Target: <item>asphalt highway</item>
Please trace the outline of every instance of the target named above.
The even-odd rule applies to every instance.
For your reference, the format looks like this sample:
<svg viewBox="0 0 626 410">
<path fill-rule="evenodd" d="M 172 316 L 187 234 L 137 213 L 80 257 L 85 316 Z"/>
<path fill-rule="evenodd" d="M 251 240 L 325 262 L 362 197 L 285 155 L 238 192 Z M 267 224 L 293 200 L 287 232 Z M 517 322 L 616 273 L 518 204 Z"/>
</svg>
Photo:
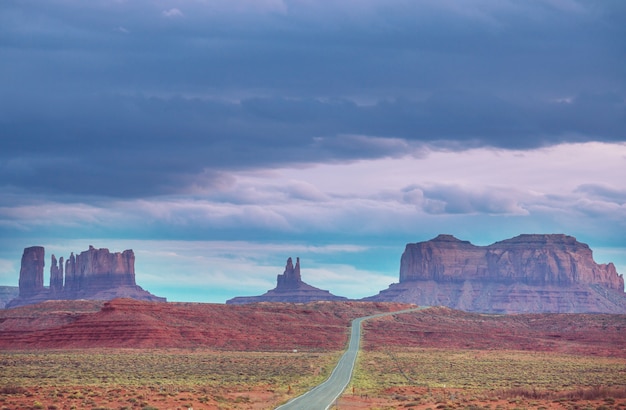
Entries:
<svg viewBox="0 0 626 410">
<path fill-rule="evenodd" d="M 417 308 L 379 314 L 353 319 L 351 327 L 351 334 L 348 347 L 327 380 L 305 393 L 276 408 L 276 410 L 324 410 L 329 409 L 346 388 L 350 381 L 355 364 L 360 345 L 361 331 L 361 323 L 365 320 L 385 316 L 416 311 L 424 308 L 424 307 Z"/>
</svg>

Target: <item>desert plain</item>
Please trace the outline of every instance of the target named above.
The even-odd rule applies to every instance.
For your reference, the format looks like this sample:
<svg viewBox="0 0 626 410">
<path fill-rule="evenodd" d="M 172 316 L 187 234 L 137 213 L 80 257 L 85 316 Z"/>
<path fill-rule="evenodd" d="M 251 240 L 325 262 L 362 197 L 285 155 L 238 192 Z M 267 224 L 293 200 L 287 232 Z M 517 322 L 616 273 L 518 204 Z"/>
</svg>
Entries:
<svg viewBox="0 0 626 410">
<path fill-rule="evenodd" d="M 348 341 L 350 321 L 356 317 L 408 308 L 403 304 L 356 302 L 319 302 L 304 304 L 270 303 L 236 306 L 215 304 L 146 302 L 119 299 L 108 302 L 84 301 L 55 301 L 0 311 L 0 409 L 272 409 L 327 379 Z M 439 307 L 374 319 L 364 322 L 361 349 L 352 382 L 332 408 L 343 409 L 491 409 L 542 409 L 595 410 L 626 409 L 626 315 L 606 314 L 538 314 L 492 315 L 470 313 Z"/>
</svg>

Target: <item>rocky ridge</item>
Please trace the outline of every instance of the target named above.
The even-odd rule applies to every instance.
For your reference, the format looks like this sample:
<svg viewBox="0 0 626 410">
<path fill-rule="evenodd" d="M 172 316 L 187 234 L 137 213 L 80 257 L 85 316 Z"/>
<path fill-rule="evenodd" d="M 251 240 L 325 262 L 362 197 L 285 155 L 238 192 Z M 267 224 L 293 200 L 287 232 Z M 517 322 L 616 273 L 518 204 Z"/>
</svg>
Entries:
<svg viewBox="0 0 626 410">
<path fill-rule="evenodd" d="M 45 287 L 43 278 L 45 250 L 41 245 L 25 248 L 22 256 L 19 283 L 19 296 L 6 303 L 7 308 L 37 303 L 49 300 L 74 300 L 78 299 L 101 300 L 109 300 L 122 297 L 150 301 L 165 301 L 165 298 L 155 296 L 144 290 L 136 284 L 134 266 L 135 258 L 133 250 L 112 253 L 106 248 L 97 249 L 92 246 L 75 256 L 73 252 L 67 260 L 62 257 L 57 260 L 56 255 L 51 255 L 50 280 L 50 287 Z"/>
<path fill-rule="evenodd" d="M 251 305 L 247 304 L 232 306 L 222 304 L 169 302 L 163 303 L 125 299 L 115 299 L 107 302 L 97 301 L 53 301 L 0 311 L 0 349 L 31 349 L 134 348 L 210 348 L 220 350 L 289 351 L 293 349 L 314 351 L 343 349 L 348 338 L 351 319 L 376 313 L 405 309 L 411 306 L 398 304 L 347 302 L 328 303 L 323 301 L 303 304 L 267 303 Z"/>
<path fill-rule="evenodd" d="M 147 349 L 159 348 L 228 350 L 233 351 L 339 351 L 345 348 L 350 321 L 358 317 L 410 308 L 415 306 L 391 303 L 333 302 L 316 302 L 305 304 L 269 303 L 233 306 L 205 303 L 161 303 L 124 299 L 108 301 L 53 301 L 11 309 L 0 310 L 0 350 L 17 350 L 116 348 Z M 406 348 L 469 349 L 476 355 L 480 350 L 487 354 L 497 349 L 554 352 L 601 357 L 626 357 L 623 330 L 626 326 L 626 315 L 566 314 L 487 315 L 463 312 L 442 307 L 434 307 L 415 312 L 373 319 L 364 323 L 363 349 L 387 351 L 391 348 Z"/>
<path fill-rule="evenodd" d="M 227 301 L 226 304 L 243 304 L 263 302 L 279 302 L 306 303 L 316 301 L 344 301 L 348 298 L 333 295 L 329 291 L 320 289 L 312 286 L 302 281 L 300 269 L 300 261 L 298 257 L 294 266 L 291 256 L 287 261 L 283 274 L 277 274 L 277 287 L 260 296 L 242 297 L 236 297 Z"/>
<path fill-rule="evenodd" d="M 492 313 L 550 312 L 559 313 L 626 313 L 626 299 L 623 276 L 617 274 L 614 264 L 598 264 L 594 261 L 591 249 L 571 236 L 556 234 L 544 235 L 522 235 L 486 246 L 477 246 L 449 235 L 440 235 L 433 240 L 407 245 L 401 258 L 400 273 L 400 283 L 392 285 L 377 295 L 363 299 L 373 301 L 391 301 L 433 306 L 438 305 L 469 311 Z"/>
</svg>

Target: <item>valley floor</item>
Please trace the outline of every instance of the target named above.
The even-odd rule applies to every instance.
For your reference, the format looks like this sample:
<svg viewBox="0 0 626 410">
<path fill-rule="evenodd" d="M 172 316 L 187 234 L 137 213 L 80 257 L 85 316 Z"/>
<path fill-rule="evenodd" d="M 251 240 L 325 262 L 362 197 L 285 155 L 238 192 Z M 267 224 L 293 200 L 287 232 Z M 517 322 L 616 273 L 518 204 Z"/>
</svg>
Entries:
<svg viewBox="0 0 626 410">
<path fill-rule="evenodd" d="M 325 380 L 345 347 L 350 319 L 403 307 L 395 305 L 356 303 L 274 304 L 236 307 L 202 304 L 159 304 L 121 300 L 105 304 L 78 302 L 71 304 L 50 303 L 0 312 L 0 409 L 94 410 L 177 409 L 272 409 Z M 339 409 L 498 410 L 509 409 L 626 410 L 626 315 L 539 314 L 531 315 L 479 315 L 442 308 L 431 308 L 418 312 L 373 319 L 364 323 L 362 345 L 353 380 L 334 407 Z"/>
</svg>

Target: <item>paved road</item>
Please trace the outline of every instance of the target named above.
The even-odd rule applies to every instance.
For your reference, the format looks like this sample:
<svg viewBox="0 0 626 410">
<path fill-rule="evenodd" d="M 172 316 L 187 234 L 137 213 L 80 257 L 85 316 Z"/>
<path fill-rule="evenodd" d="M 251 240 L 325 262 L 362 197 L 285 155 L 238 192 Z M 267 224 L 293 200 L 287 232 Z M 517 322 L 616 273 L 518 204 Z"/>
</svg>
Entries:
<svg viewBox="0 0 626 410">
<path fill-rule="evenodd" d="M 352 321 L 350 341 L 347 349 L 340 359 L 338 363 L 327 380 L 309 391 L 276 408 L 276 410 L 324 410 L 329 409 L 345 389 L 350 381 L 358 352 L 359 350 L 361 334 L 361 324 L 363 320 L 402 313 L 406 313 L 424 309 L 424 307 L 379 314 L 358 318 Z"/>
</svg>

